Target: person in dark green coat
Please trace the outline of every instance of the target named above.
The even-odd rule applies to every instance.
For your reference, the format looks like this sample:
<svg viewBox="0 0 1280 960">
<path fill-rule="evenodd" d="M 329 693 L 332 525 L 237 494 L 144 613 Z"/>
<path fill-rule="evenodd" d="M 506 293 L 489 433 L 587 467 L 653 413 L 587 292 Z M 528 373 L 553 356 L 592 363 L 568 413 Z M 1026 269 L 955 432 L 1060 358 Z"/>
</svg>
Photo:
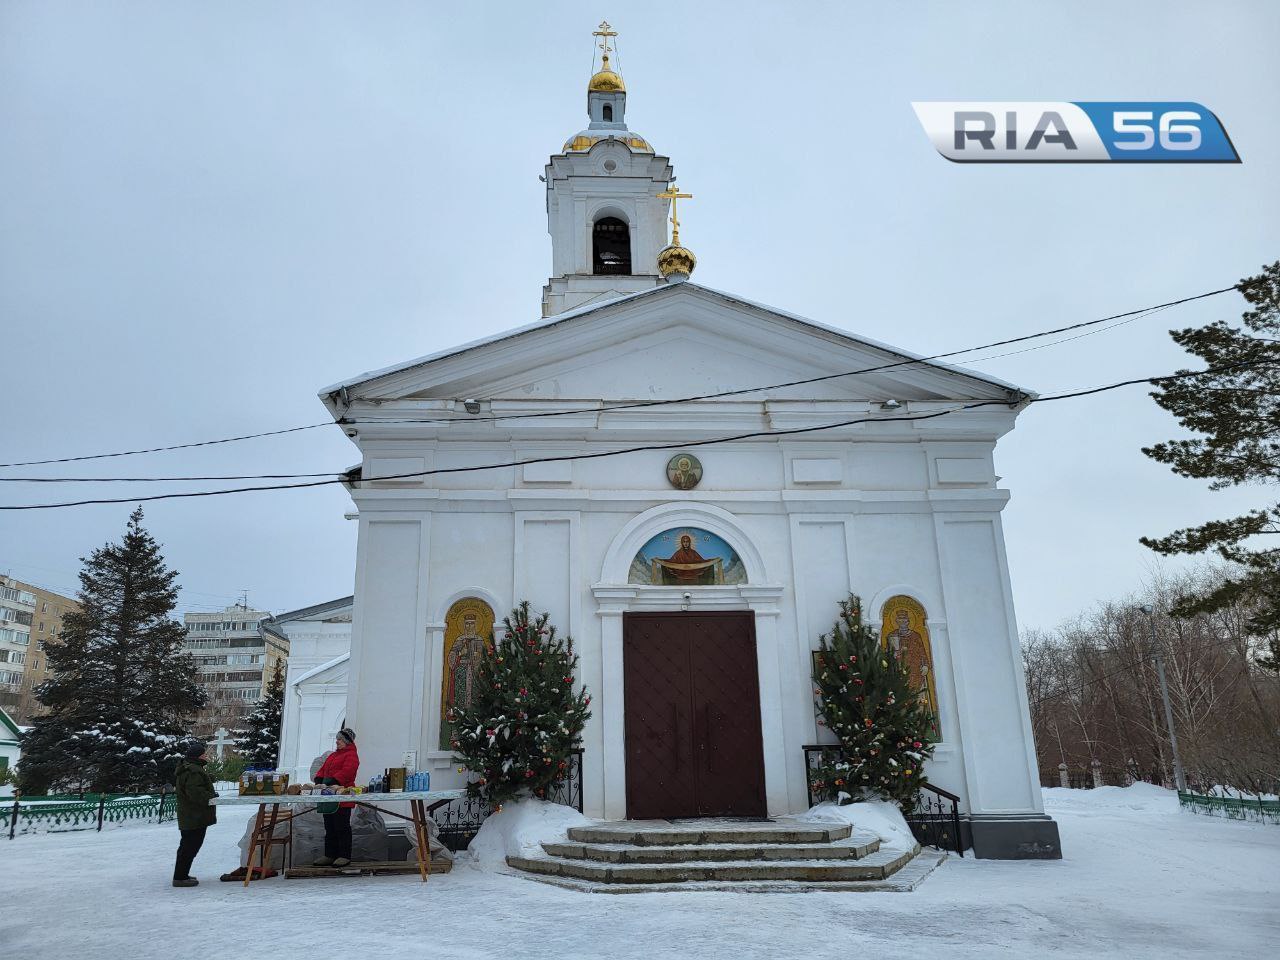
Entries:
<svg viewBox="0 0 1280 960">
<path fill-rule="evenodd" d="M 175 777 L 176 791 L 177 817 L 181 838 L 177 852 L 173 880 L 173 887 L 195 887 L 199 881 L 190 875 L 190 868 L 204 841 L 207 828 L 216 822 L 216 808 L 209 805 L 209 800 L 216 796 L 213 779 L 204 767 L 207 760 L 205 743 L 194 742 L 185 747 L 184 760 L 179 763 Z"/>
</svg>

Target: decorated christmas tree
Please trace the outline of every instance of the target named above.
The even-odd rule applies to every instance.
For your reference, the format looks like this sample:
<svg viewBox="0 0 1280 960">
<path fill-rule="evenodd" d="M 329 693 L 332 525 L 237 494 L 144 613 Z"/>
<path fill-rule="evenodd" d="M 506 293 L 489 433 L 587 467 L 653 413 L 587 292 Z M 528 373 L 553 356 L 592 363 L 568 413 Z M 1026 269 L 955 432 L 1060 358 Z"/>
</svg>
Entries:
<svg viewBox="0 0 1280 960">
<path fill-rule="evenodd" d="M 468 785 L 469 793 L 498 806 L 523 794 L 544 799 L 568 774 L 572 751 L 578 747 L 591 700 L 585 689 L 574 691 L 574 672 L 578 661 L 569 638 L 560 639 L 545 613 L 531 619 L 529 601 L 522 601 L 503 622 L 504 632 L 500 641 L 491 637 L 478 670 L 477 690 L 472 703 L 457 710 L 453 744 L 459 761 L 476 776 Z"/>
<path fill-rule="evenodd" d="M 840 749 L 825 754 L 822 766 L 808 773 L 815 793 L 843 804 L 873 797 L 896 801 L 905 808 L 912 804 L 924 779 L 923 763 L 932 755 L 933 718 L 919 689 L 912 688 L 907 665 L 900 660 L 897 651 L 884 648 L 876 630 L 863 621 L 860 599 L 852 595 L 840 604 L 841 614 L 830 633 L 822 636 L 814 670 L 815 693 L 818 697 L 819 723 L 827 726 L 839 739 Z"/>
<path fill-rule="evenodd" d="M 174 766 L 181 755 L 181 739 L 205 697 L 197 684 L 194 660 L 181 654 L 185 628 L 171 617 L 177 598 L 176 572 L 168 569 L 156 541 L 142 526 L 142 510 L 133 511 L 121 542 L 104 545 L 83 561 L 78 598 L 80 610 L 64 615 L 61 635 L 44 641 L 47 660 L 55 675 L 36 688 L 36 696 L 47 711 L 34 719 L 32 729 L 23 736 L 19 778 L 23 792 L 42 793 L 48 786 L 82 784 L 96 791 L 117 791 L 132 787 L 152 788 L 172 780 Z"/>
<path fill-rule="evenodd" d="M 284 694 L 284 679 L 281 660 L 277 660 L 274 671 L 264 695 L 244 719 L 244 726 L 233 731 L 235 735 L 234 747 L 237 752 L 244 760 L 247 767 L 253 769 L 274 769 L 278 761 Z"/>
</svg>

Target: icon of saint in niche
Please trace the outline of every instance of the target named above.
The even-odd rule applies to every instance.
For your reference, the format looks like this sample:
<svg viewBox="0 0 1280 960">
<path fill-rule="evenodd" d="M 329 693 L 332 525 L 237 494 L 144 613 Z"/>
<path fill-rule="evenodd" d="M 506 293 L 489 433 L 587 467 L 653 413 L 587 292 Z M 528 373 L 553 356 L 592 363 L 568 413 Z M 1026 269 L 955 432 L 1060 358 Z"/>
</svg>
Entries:
<svg viewBox="0 0 1280 960">
<path fill-rule="evenodd" d="M 485 642 L 477 633 L 477 616 L 469 613 L 463 616 L 463 633 L 454 642 L 450 651 L 448 666 L 450 675 L 450 683 L 446 700 L 446 716 L 451 720 L 455 717 L 457 709 L 470 707 L 474 699 L 476 679 L 484 652 Z"/>
<path fill-rule="evenodd" d="M 683 491 L 692 489 L 697 486 L 702 478 L 703 469 L 701 464 L 696 457 L 688 454 L 678 454 L 670 459 L 667 465 L 667 477 L 673 487 Z"/>
<path fill-rule="evenodd" d="M 882 644 L 886 649 L 893 650 L 906 666 L 911 686 L 919 691 L 920 699 L 935 717 L 935 736 L 937 731 L 937 704 L 936 683 L 932 668 L 932 658 L 924 608 L 908 597 L 895 597 L 886 603 L 883 611 Z"/>
</svg>

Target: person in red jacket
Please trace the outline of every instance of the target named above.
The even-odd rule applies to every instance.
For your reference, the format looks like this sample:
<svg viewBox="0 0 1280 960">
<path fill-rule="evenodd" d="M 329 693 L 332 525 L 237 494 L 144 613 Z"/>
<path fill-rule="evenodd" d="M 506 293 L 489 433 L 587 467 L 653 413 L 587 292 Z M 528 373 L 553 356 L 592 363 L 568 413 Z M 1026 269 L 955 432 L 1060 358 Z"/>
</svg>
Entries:
<svg viewBox="0 0 1280 960">
<path fill-rule="evenodd" d="M 351 861 L 352 841 L 351 818 L 355 803 L 345 802 L 340 804 L 336 812 L 324 814 L 325 836 L 325 855 L 313 862 L 317 866 L 347 866 Z M 344 727 L 336 736 L 336 749 L 325 760 L 317 772 L 315 779 L 316 784 L 327 784 L 348 787 L 354 786 L 359 765 L 359 759 L 355 744 L 355 733 L 349 728 Z"/>
</svg>

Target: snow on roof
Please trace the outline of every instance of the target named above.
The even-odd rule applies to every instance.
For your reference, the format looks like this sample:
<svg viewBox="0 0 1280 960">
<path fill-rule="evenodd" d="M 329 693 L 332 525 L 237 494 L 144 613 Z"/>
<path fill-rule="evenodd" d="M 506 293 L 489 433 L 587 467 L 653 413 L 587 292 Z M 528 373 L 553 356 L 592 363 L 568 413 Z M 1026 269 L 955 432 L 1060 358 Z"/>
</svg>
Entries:
<svg viewBox="0 0 1280 960">
<path fill-rule="evenodd" d="M 318 394 L 323 398 L 335 392 L 457 355 L 491 344 L 550 327 L 602 309 L 652 296 L 660 292 L 675 289 L 692 289 L 707 293 L 732 303 L 767 312 L 805 326 L 833 334 L 842 338 L 904 359 L 921 361 L 932 367 L 974 379 L 1031 397 L 1036 393 L 999 378 L 951 364 L 930 360 L 924 360 L 924 356 L 863 336 L 729 293 L 686 281 L 678 285 L 661 286 L 609 299 L 602 302 L 590 302 L 577 308 L 518 327 L 363 374 L 322 388 Z"/>
<path fill-rule="evenodd" d="M 313 668 L 307 671 L 292 681 L 292 685 L 296 687 L 313 678 L 349 660 L 350 658 L 350 653 L 345 653 Z"/>
<path fill-rule="evenodd" d="M 333 600 L 278 614 L 269 618 L 269 623 L 273 625 L 289 621 L 311 619 L 320 614 L 336 612 L 353 605 L 354 596 L 351 595 Z"/>
</svg>

